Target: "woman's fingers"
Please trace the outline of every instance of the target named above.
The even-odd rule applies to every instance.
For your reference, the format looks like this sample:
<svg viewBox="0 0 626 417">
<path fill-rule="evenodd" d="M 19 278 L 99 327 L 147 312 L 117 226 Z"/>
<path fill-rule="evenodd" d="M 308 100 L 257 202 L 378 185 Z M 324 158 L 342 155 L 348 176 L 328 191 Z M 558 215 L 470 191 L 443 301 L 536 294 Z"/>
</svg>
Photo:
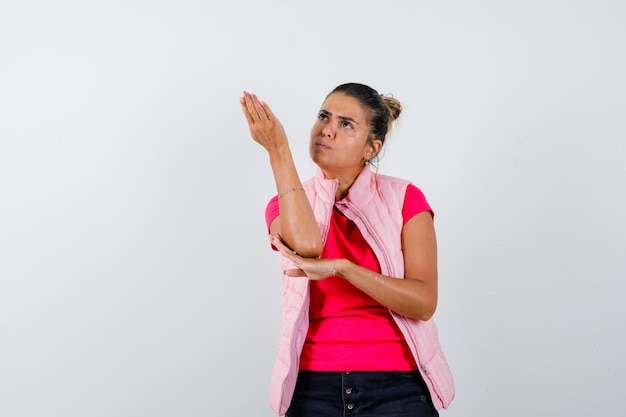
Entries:
<svg viewBox="0 0 626 417">
<path fill-rule="evenodd" d="M 270 240 L 271 244 L 275 246 L 284 256 L 293 261 L 300 258 L 297 254 L 286 246 L 282 241 L 278 235 L 270 235 Z"/>
<path fill-rule="evenodd" d="M 269 119 L 263 105 L 257 97 L 256 95 L 252 95 L 252 103 L 258 116 L 258 117 L 259 122 L 267 122 Z"/>
<path fill-rule="evenodd" d="M 285 270 L 284 275 L 291 277 L 308 277 L 309 279 L 316 280 L 324 279 L 334 275 L 335 264 L 336 260 L 332 259 L 319 259 L 303 258 L 287 247 L 277 235 L 270 235 L 270 243 L 279 250 L 282 255 L 292 261 L 296 268 Z"/>
<path fill-rule="evenodd" d="M 255 105 L 255 96 L 254 96 L 247 92 L 244 92 L 244 101 L 246 109 L 251 118 L 253 122 L 253 123 L 257 122 L 261 120 L 261 118 L 259 114 Z"/>
<path fill-rule="evenodd" d="M 247 120 L 252 139 L 269 151 L 287 143 L 287 139 L 282 125 L 265 102 L 260 101 L 256 95 L 244 91 L 243 95 L 240 98 L 240 103 L 244 114 Z"/>
<path fill-rule="evenodd" d="M 267 117 L 269 121 L 274 122 L 272 121 L 277 120 L 276 116 L 273 113 L 270 107 L 265 102 L 261 102 L 262 105 Z"/>
<path fill-rule="evenodd" d="M 273 118 L 270 117 L 271 111 L 266 103 L 260 101 L 256 95 L 244 91 L 243 96 L 239 99 L 243 109 L 245 109 L 246 117 L 254 123 L 271 121 Z"/>
<path fill-rule="evenodd" d="M 240 97 L 240 101 L 242 112 L 246 118 L 247 121 L 249 125 L 253 124 L 254 120 L 247 106 L 246 100 L 244 96 Z"/>
<path fill-rule="evenodd" d="M 275 246 L 281 253 L 284 256 L 291 260 L 297 266 L 301 266 L 295 263 L 300 263 L 304 259 L 302 258 L 283 244 L 278 234 L 275 235 L 270 235 L 270 240 L 271 244 Z M 284 275 L 291 277 L 307 277 L 307 273 L 303 269 L 299 268 L 294 268 L 283 271 Z"/>
<path fill-rule="evenodd" d="M 251 96 L 248 92 L 244 91 L 243 95 L 240 99 L 240 103 L 243 111 L 250 124 L 254 123 L 255 115 L 254 108 L 252 102 Z"/>
<path fill-rule="evenodd" d="M 304 271 L 304 270 L 297 268 L 299 269 L 290 269 L 283 271 L 284 275 L 291 277 L 307 277 L 307 275 Z"/>
</svg>

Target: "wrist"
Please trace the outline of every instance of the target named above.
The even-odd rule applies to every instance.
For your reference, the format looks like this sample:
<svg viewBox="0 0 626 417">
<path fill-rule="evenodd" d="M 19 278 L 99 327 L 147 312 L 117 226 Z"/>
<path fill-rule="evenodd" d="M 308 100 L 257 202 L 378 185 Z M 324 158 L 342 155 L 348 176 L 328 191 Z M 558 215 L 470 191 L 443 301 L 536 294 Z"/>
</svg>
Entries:
<svg viewBox="0 0 626 417">
<path fill-rule="evenodd" d="M 350 263 L 351 262 L 346 259 L 336 259 L 334 264 L 333 267 L 334 272 L 333 275 L 339 277 L 344 278 L 345 280 L 346 274 L 347 276 L 346 271 L 349 267 Z"/>
<path fill-rule="evenodd" d="M 289 146 L 290 145 L 286 142 L 281 144 L 273 146 L 267 149 L 268 154 L 271 162 L 277 162 L 283 160 L 292 158 Z"/>
</svg>

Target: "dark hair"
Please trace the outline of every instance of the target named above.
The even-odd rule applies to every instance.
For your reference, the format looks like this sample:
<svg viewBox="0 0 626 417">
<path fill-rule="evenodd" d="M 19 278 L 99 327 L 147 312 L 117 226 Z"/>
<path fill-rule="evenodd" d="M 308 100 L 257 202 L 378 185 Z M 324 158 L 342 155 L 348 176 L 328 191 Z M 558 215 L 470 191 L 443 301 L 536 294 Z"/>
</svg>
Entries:
<svg viewBox="0 0 626 417">
<path fill-rule="evenodd" d="M 385 138 L 387 134 L 391 129 L 393 123 L 399 116 L 402 110 L 400 102 L 391 95 L 382 95 L 372 88 L 366 85 L 357 83 L 348 83 L 337 86 L 329 95 L 336 93 L 341 93 L 347 96 L 357 99 L 369 112 L 370 140 L 375 139 L 379 139 L 384 144 Z"/>
</svg>

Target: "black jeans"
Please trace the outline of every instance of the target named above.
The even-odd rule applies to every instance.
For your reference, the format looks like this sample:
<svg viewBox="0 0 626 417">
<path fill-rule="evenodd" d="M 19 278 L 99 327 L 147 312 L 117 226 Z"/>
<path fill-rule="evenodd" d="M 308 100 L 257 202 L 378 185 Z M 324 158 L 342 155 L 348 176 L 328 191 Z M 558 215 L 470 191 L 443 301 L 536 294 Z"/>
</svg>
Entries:
<svg viewBox="0 0 626 417">
<path fill-rule="evenodd" d="M 433 405 L 427 387 L 418 371 L 352 372 L 326 372 L 300 371 L 291 405 L 286 413 L 286 417 L 421 417 L 435 417 L 439 415 Z"/>
</svg>

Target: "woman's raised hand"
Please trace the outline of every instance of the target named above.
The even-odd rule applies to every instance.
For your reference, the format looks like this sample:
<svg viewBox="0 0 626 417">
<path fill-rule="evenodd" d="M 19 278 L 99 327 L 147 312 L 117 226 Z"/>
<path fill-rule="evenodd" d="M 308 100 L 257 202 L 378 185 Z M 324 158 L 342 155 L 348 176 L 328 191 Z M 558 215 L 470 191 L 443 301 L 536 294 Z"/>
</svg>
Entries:
<svg viewBox="0 0 626 417">
<path fill-rule="evenodd" d="M 267 103 L 260 101 L 256 95 L 246 92 L 245 91 L 240 99 L 241 109 L 247 120 L 252 138 L 269 152 L 288 144 L 288 141 L 283 126 L 273 113 Z"/>
</svg>

